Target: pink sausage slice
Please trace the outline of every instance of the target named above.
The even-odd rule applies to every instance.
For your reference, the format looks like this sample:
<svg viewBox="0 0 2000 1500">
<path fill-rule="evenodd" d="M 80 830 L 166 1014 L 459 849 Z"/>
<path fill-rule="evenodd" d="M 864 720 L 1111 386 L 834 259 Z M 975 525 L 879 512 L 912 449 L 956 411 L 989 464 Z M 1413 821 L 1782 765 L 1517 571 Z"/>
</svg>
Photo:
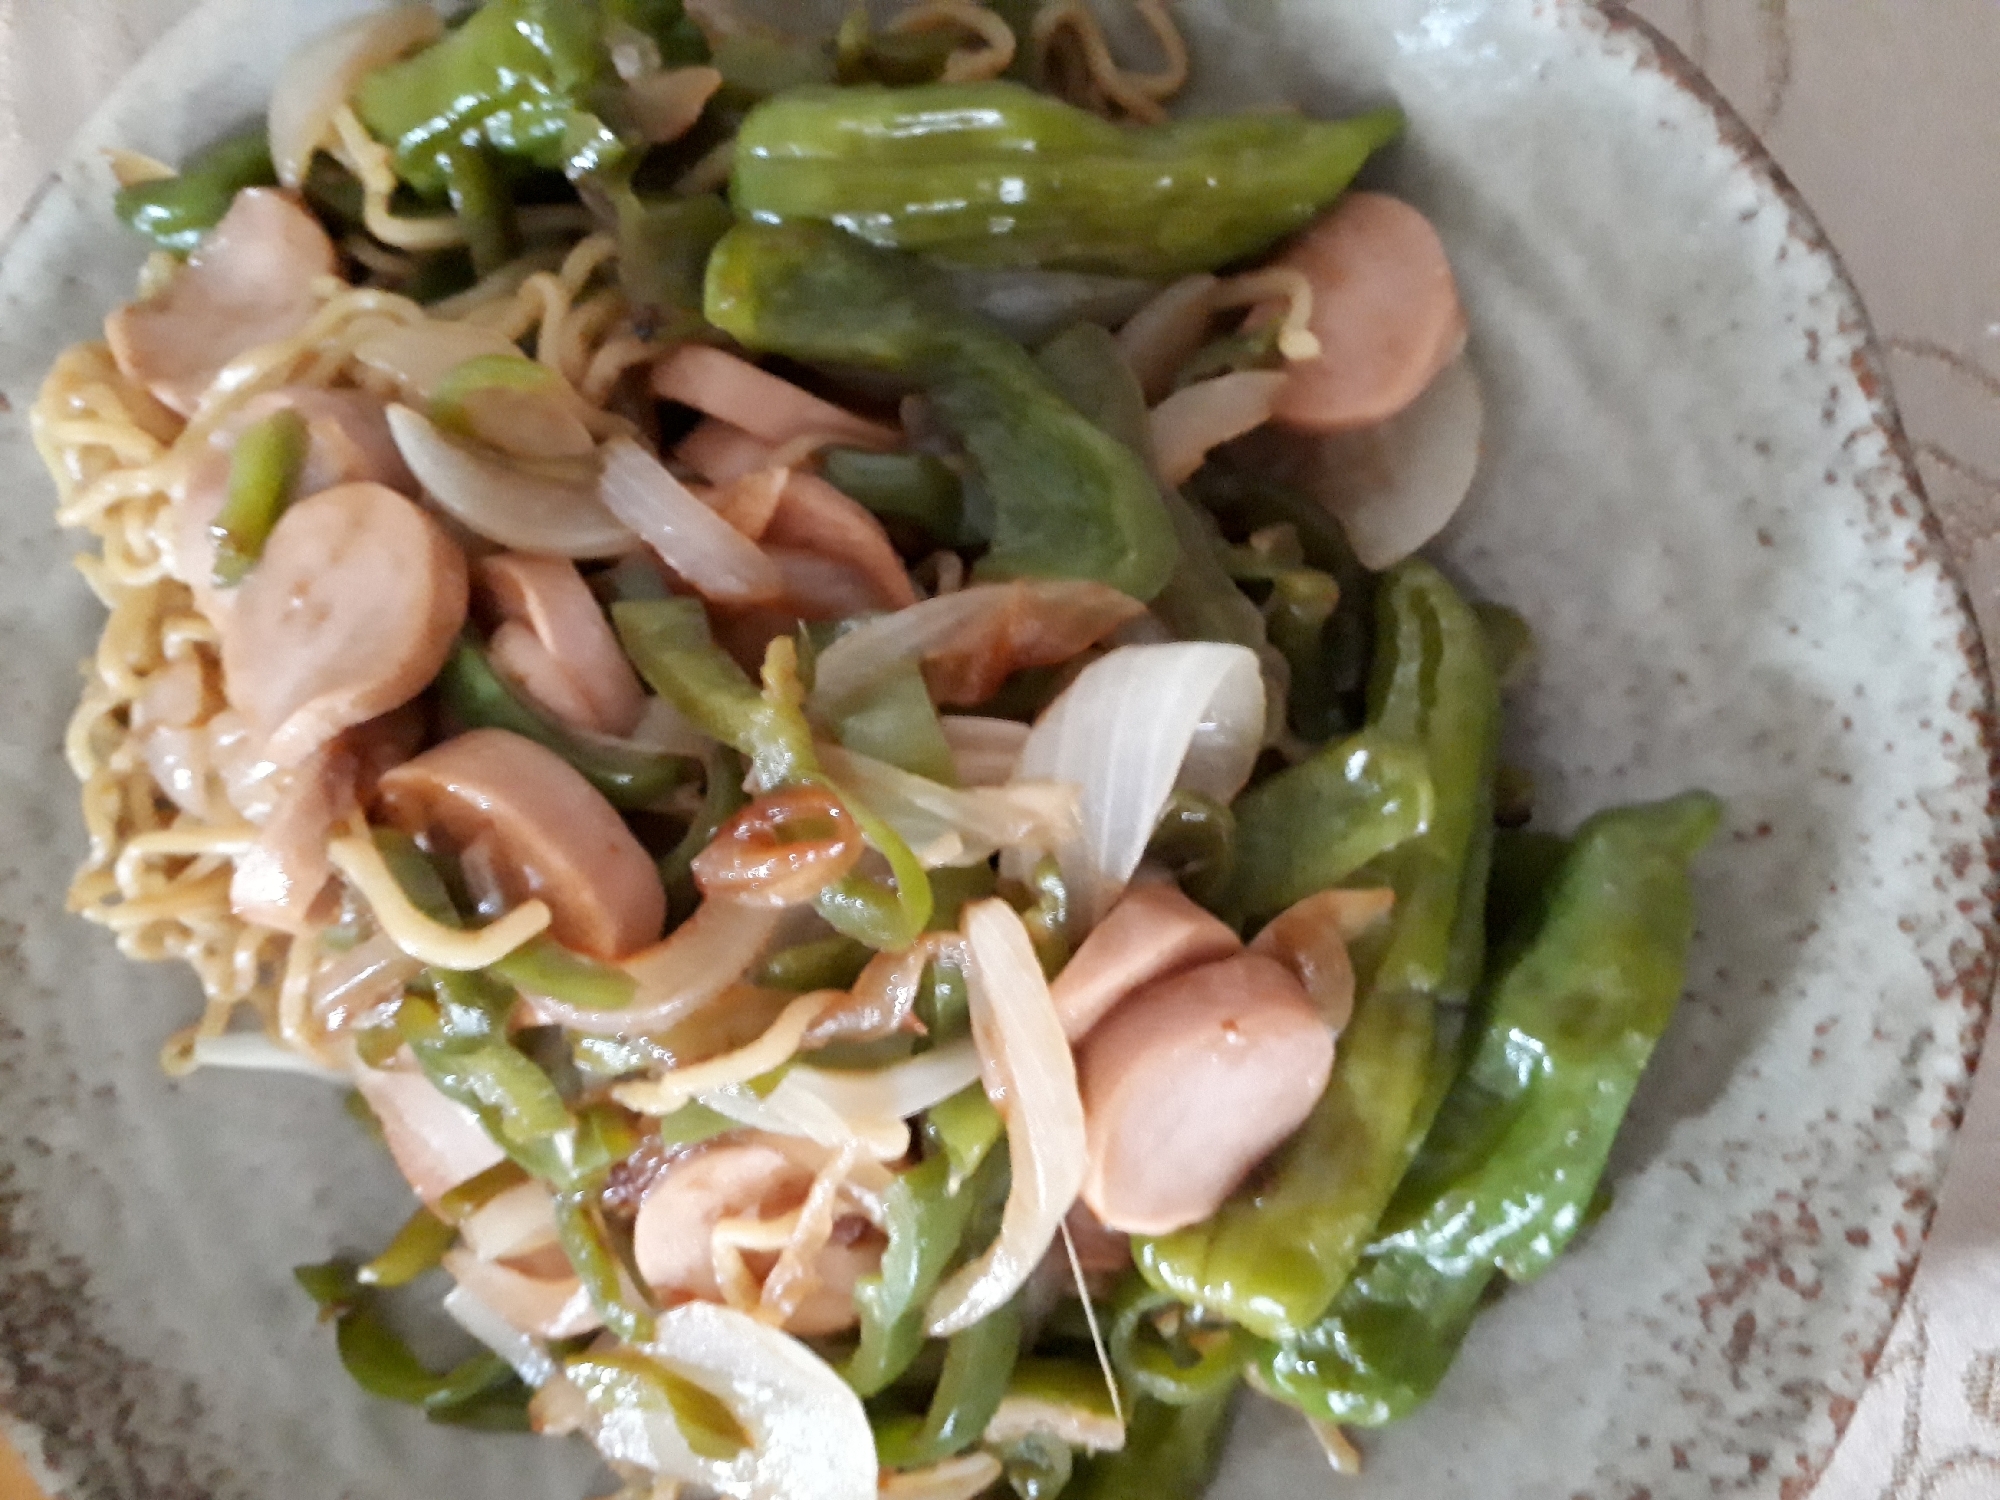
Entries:
<svg viewBox="0 0 2000 1500">
<path fill-rule="evenodd" d="M 1128 1233 L 1164 1234 L 1210 1217 L 1257 1163 L 1299 1127 L 1327 1085 L 1333 1058 L 1333 1040 L 1295 979 L 1271 958 L 1247 952 L 1162 980 L 1135 993 L 1085 1040 L 1077 1060 L 1086 1120 L 1088 1163 L 1081 1199 L 1107 1228 Z"/>
<path fill-rule="evenodd" d="M 688 343 L 654 370 L 654 394 L 733 425 L 776 448 L 806 436 L 872 448 L 894 447 L 902 437 L 896 430 L 849 412 L 735 355 L 710 346 Z"/>
<path fill-rule="evenodd" d="M 1086 1034 L 1126 996 L 1140 986 L 1196 966 L 1229 957 L 1243 946 L 1232 930 L 1185 895 L 1176 884 L 1160 883 L 1138 886 L 1128 891 L 1086 938 L 1051 984 L 1051 994 L 1066 1035 L 1073 1043 Z"/>
<path fill-rule="evenodd" d="M 1315 433 L 1356 429 L 1377 425 L 1410 405 L 1463 348 L 1467 328 L 1457 288 L 1442 242 L 1428 220 L 1412 206 L 1384 194 L 1349 193 L 1273 263 L 1302 271 L 1315 292 L 1310 327 L 1322 346 L 1318 357 L 1288 366 L 1289 380 L 1274 405 L 1275 422 Z"/>
<path fill-rule="evenodd" d="M 656 941 L 665 923 L 666 898 L 655 865 L 609 803 L 568 762 L 534 742 L 500 729 L 478 729 L 447 741 L 384 774 L 378 788 L 379 809 L 393 825 L 411 834 L 435 833 L 460 850 L 486 838 L 509 902 L 541 898 L 552 910 L 552 936 L 570 948 L 607 961 L 624 957 Z"/>
<path fill-rule="evenodd" d="M 476 570 L 480 587 L 504 616 L 529 628 L 587 709 L 587 718 L 576 726 L 612 736 L 629 735 L 644 711 L 644 691 L 598 603 L 573 562 L 566 559 L 518 553 L 505 553 L 483 559 Z"/>
<path fill-rule="evenodd" d="M 465 619 L 469 591 L 464 554 L 438 523 L 395 490 L 363 482 L 328 490 L 295 504 L 283 515 L 219 626 L 227 698 L 268 741 L 268 756 L 280 765 L 294 765 L 349 727 L 380 716 L 415 698 L 438 674 Z"/>
</svg>

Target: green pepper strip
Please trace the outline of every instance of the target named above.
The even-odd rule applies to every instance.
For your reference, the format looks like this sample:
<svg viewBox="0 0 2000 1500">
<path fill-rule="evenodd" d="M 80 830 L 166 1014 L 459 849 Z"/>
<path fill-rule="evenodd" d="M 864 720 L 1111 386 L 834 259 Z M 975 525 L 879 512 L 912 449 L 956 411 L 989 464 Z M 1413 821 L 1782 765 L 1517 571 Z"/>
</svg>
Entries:
<svg viewBox="0 0 2000 1500">
<path fill-rule="evenodd" d="M 527 1402 L 531 1393 L 501 1357 L 482 1351 L 441 1375 L 430 1371 L 378 1314 L 372 1296 L 347 1262 L 297 1267 L 293 1276 L 336 1325 L 336 1344 L 344 1369 L 368 1393 L 420 1408 L 432 1422 L 527 1431 Z"/>
<path fill-rule="evenodd" d="M 642 1343 L 650 1341 L 655 1331 L 653 1313 L 622 1273 L 620 1262 L 609 1241 L 608 1233 L 593 1200 L 595 1195 L 587 1191 L 565 1191 L 555 1196 L 555 1215 L 560 1243 L 607 1329 L 627 1342 Z"/>
<path fill-rule="evenodd" d="M 718 244 L 708 266 L 705 308 L 708 320 L 750 348 L 815 363 L 860 367 L 914 381 L 924 388 L 941 419 L 964 445 L 991 505 L 991 550 L 978 566 L 982 575 L 1093 578 L 1145 600 L 1159 593 L 1176 566 L 1178 544 L 1152 474 L 1137 454 L 1093 424 L 1065 400 L 1027 352 L 979 318 L 957 309 L 933 272 L 911 259 L 870 247 L 825 225 L 741 223 Z"/>
<path fill-rule="evenodd" d="M 909 1367 L 924 1343 L 923 1306 L 944 1275 L 959 1246 L 983 1186 L 960 1185 L 948 1158 L 940 1154 L 899 1175 L 885 1196 L 885 1224 L 889 1239 L 878 1274 L 859 1279 L 853 1296 L 859 1317 L 860 1342 L 842 1375 L 859 1394 L 870 1397 L 886 1388 Z"/>
<path fill-rule="evenodd" d="M 1114 1296 L 1105 1340 L 1115 1369 L 1128 1388 L 1147 1398 L 1177 1406 L 1188 1405 L 1235 1385 L 1251 1342 L 1240 1330 L 1226 1325 L 1200 1331 L 1213 1340 L 1205 1348 L 1184 1337 L 1166 1338 L 1154 1321 L 1161 1313 L 1184 1313 L 1184 1305 L 1169 1295 L 1152 1290 L 1138 1275 L 1129 1276 Z"/>
<path fill-rule="evenodd" d="M 354 94 L 354 109 L 372 136 L 394 146 L 398 176 L 422 197 L 435 201 L 445 198 L 451 187 L 451 161 L 469 148 L 485 148 L 509 168 L 562 170 L 573 178 L 601 169 L 622 153 L 622 145 L 586 106 L 598 88 L 612 77 L 611 61 L 601 39 L 601 21 L 595 9 L 564 0 L 486 0 L 465 23 L 419 54 L 368 74 Z"/>
<path fill-rule="evenodd" d="M 358 1270 L 357 1279 L 364 1286 L 394 1288 L 406 1285 L 438 1266 L 456 1237 L 456 1227 L 426 1207 L 415 1211 L 384 1252 Z"/>
<path fill-rule="evenodd" d="M 643 677 L 705 732 L 747 756 L 753 782 L 766 791 L 787 786 L 820 786 L 841 799 L 867 844 L 889 861 L 892 886 L 865 875 L 850 875 L 822 891 L 815 902 L 822 916 L 838 930 L 879 951 L 904 949 L 925 929 L 934 909 L 930 883 L 918 859 L 898 834 L 857 799 L 845 795 L 820 769 L 802 704 L 803 692 L 785 654 L 789 641 L 774 642 L 766 662 L 762 692 L 712 640 L 703 608 L 697 600 L 619 602 L 612 617 L 629 656 Z"/>
<path fill-rule="evenodd" d="M 771 955 L 755 976 L 757 985 L 804 994 L 820 989 L 849 990 L 874 956 L 873 950 L 851 938 L 837 935 L 782 949 Z"/>
<path fill-rule="evenodd" d="M 943 1367 L 927 1412 L 921 1422 L 892 1420 L 877 1430 L 877 1447 L 884 1467 L 908 1469 L 936 1463 L 953 1456 L 978 1443 L 1005 1395 L 1021 1348 L 1022 1324 L 1018 1303 L 1011 1303 L 948 1339 Z"/>
<path fill-rule="evenodd" d="M 1173 793 L 1148 843 L 1146 859 L 1161 864 L 1173 873 L 1178 883 L 1198 902 L 1212 905 L 1227 886 L 1235 863 L 1237 841 L 1236 820 L 1228 805 L 1197 793 L 1182 791 Z"/>
<path fill-rule="evenodd" d="M 1266 1348 L 1260 1363 L 1271 1388 L 1315 1417 L 1374 1426 L 1406 1415 L 1430 1395 L 1446 1371 L 1496 1273 L 1524 1282 L 1542 1273 L 1587 1221 L 1613 1140 L 1647 1061 L 1680 996 L 1694 920 L 1690 862 L 1715 831 L 1721 806 L 1705 793 L 1690 793 L 1669 801 L 1602 813 L 1586 822 L 1538 901 L 1531 932 L 1491 986 L 1490 1009 L 1471 1059 L 1453 1085 L 1368 1254 L 1325 1318 L 1292 1343 Z"/>
<path fill-rule="evenodd" d="M 576 953 L 546 937 L 538 937 L 491 966 L 486 972 L 526 993 L 548 997 L 586 1010 L 613 1011 L 629 1008 L 637 994 L 637 982 L 624 970 Z"/>
<path fill-rule="evenodd" d="M 710 251 L 735 220 L 727 204 L 716 194 L 661 199 L 641 195 L 623 183 L 610 189 L 619 243 L 618 267 L 622 292 L 654 338 L 690 337 L 704 325 L 701 312 L 704 271 Z"/>
<path fill-rule="evenodd" d="M 881 674 L 858 693 L 843 701 L 833 716 L 835 736 L 844 748 L 951 787 L 958 785 L 955 763 L 919 664 L 912 659 Z"/>
<path fill-rule="evenodd" d="M 739 131 L 732 195 L 739 212 L 765 222 L 815 220 L 838 226 L 876 244 L 965 264 L 1034 266 L 1171 278 L 1254 256 L 1305 225 L 1342 192 L 1371 153 L 1400 135 L 1403 117 L 1392 108 L 1333 123 L 1268 112 L 1199 118 L 1145 128 L 1123 127 L 1012 82 L 989 82 L 894 88 L 796 89 L 752 112 Z"/>
<path fill-rule="evenodd" d="M 485 277 L 505 267 L 517 254 L 519 238 L 513 201 L 490 150 L 479 144 L 468 144 L 441 151 L 437 159 L 446 179 L 448 196 L 466 242 L 476 277 Z"/>
<path fill-rule="evenodd" d="M 964 539 L 963 493 L 960 478 L 945 462 L 929 454 L 868 452 L 864 450 L 833 448 L 822 454 L 822 472 L 827 481 L 885 521 L 912 524 L 938 545 L 956 545 Z"/>
<path fill-rule="evenodd" d="M 949 1188 L 954 1191 L 978 1169 L 1004 1134 L 1004 1121 L 980 1084 L 974 1084 L 931 1107 L 926 1113 L 926 1135 L 936 1143 L 950 1167 Z"/>
<path fill-rule="evenodd" d="M 1354 873 L 1356 884 L 1393 886 L 1397 902 L 1382 935 L 1356 945 L 1358 998 L 1325 1095 L 1270 1169 L 1204 1223 L 1169 1236 L 1135 1241 L 1135 1260 L 1153 1285 L 1273 1340 L 1294 1337 L 1322 1317 L 1356 1263 L 1425 1133 L 1458 1061 L 1456 1024 L 1483 962 L 1485 889 L 1492 841 L 1491 795 L 1499 718 L 1498 691 L 1477 617 L 1431 566 L 1411 560 L 1389 573 L 1379 596 L 1381 645 L 1373 690 L 1377 710 L 1367 734 L 1379 744 L 1416 746 L 1427 760 L 1435 800 L 1427 828 Z M 1354 837 L 1344 825 L 1305 824 L 1283 830 L 1289 841 Z M 1243 847 L 1252 844 L 1252 794 L 1237 803 Z"/>
<path fill-rule="evenodd" d="M 269 537 L 290 502 L 311 441 L 307 424 L 295 409 L 283 408 L 250 425 L 241 435 L 232 454 L 227 499 L 209 529 L 216 548 L 211 581 L 218 587 L 231 587 L 241 582 L 256 564 Z"/>
<path fill-rule="evenodd" d="M 185 255 L 198 247 L 205 234 L 225 217 L 238 193 L 246 188 L 277 184 L 266 129 L 261 126 L 213 144 L 189 161 L 177 175 L 120 189 L 113 204 L 118 218 L 168 252 Z"/>
<path fill-rule="evenodd" d="M 616 807 L 630 812 L 650 808 L 692 777 L 696 763 L 685 758 L 602 745 L 585 741 L 532 707 L 496 672 L 483 652 L 469 640 L 462 640 L 448 659 L 436 683 L 441 705 L 452 720 L 466 728 L 504 728 L 555 752 L 579 772 Z"/>
<path fill-rule="evenodd" d="M 1126 1442 L 1120 1452 L 1088 1456 L 1078 1463 L 1072 1485 L 1063 1492 L 1067 1500 L 1195 1500 L 1206 1488 L 1220 1462 L 1235 1385 L 1234 1381 L 1191 1403 L 1177 1406 L 1141 1398 L 1128 1417 Z"/>
</svg>

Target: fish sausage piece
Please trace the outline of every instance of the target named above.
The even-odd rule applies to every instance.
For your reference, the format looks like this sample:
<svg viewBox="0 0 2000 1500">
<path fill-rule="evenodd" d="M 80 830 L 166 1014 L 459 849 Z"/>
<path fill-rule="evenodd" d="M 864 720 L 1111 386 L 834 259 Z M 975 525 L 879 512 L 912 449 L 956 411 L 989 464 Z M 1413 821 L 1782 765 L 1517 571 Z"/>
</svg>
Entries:
<svg viewBox="0 0 2000 1500">
<path fill-rule="evenodd" d="M 1246 952 L 1155 983 L 1134 993 L 1084 1041 L 1077 1060 L 1086 1121 L 1088 1164 L 1081 1199 L 1107 1228 L 1133 1234 L 1165 1234 L 1210 1217 L 1262 1158 L 1298 1129 L 1328 1084 L 1334 1041 L 1297 982 L 1276 960 Z"/>
<path fill-rule="evenodd" d="M 1235 932 L 1168 882 L 1132 887 L 1089 934 L 1051 984 L 1051 994 L 1068 1039 L 1073 1043 L 1083 1037 L 1125 997 L 1138 987 L 1195 966 L 1231 956 L 1243 947 Z"/>
<path fill-rule="evenodd" d="M 105 322 L 106 339 L 122 372 L 180 415 L 192 415 L 221 370 L 240 355 L 299 334 L 319 307 L 316 282 L 337 272 L 334 246 L 319 222 L 289 194 L 270 189 L 246 189 L 170 283 L 153 297 L 117 310 Z"/>
<path fill-rule="evenodd" d="M 440 525 L 404 496 L 378 483 L 339 486 L 298 502 L 284 513 L 220 624 L 222 662 L 228 700 L 268 742 L 268 756 L 279 765 L 297 764 L 342 731 L 395 709 L 419 695 L 438 674 L 467 615 L 468 577 L 464 553 Z"/>
<path fill-rule="evenodd" d="M 1377 193 L 1349 193 L 1273 263 L 1303 272 L 1315 293 L 1309 327 L 1321 345 L 1318 356 L 1286 366 L 1289 379 L 1275 402 L 1273 418 L 1280 425 L 1313 432 L 1348 431 L 1377 425 L 1411 405 L 1463 348 L 1468 327 L 1450 264 L 1436 231 L 1419 211 L 1398 199 Z"/>
<path fill-rule="evenodd" d="M 528 739 L 502 730 L 480 728 L 447 741 L 384 774 L 378 787 L 378 806 L 388 822 L 410 834 L 436 834 L 461 851 L 483 838 L 492 850 L 501 887 L 510 904 L 540 898 L 552 912 L 551 932 L 558 942 L 594 958 L 616 961 L 657 941 L 665 924 L 666 899 L 655 864 L 610 804 L 564 759 Z"/>
<path fill-rule="evenodd" d="M 481 560 L 477 570 L 478 585 L 505 618 L 528 627 L 589 712 L 586 719 L 572 726 L 612 736 L 629 736 L 646 708 L 644 690 L 597 601 L 574 563 L 566 559 L 518 553 L 504 553 Z"/>
</svg>

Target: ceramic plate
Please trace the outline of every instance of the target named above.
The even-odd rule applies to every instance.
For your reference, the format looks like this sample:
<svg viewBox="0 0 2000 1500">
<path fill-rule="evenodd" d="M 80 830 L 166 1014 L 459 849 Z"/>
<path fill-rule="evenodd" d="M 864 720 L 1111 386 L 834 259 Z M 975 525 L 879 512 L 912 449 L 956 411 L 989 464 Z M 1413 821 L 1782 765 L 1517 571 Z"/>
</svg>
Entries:
<svg viewBox="0 0 2000 1500">
<path fill-rule="evenodd" d="M 1992 853 L 1985 666 L 1906 461 L 1859 306 L 1809 218 L 1736 122 L 1636 23 L 1576 0 L 1186 0 L 1200 67 L 1199 104 L 1285 98 L 1322 113 L 1394 97 L 1412 128 L 1380 174 L 1437 220 L 1462 278 L 1491 416 L 1484 475 L 1442 554 L 1460 578 L 1528 615 L 1543 649 L 1512 705 L 1510 755 L 1535 773 L 1542 821 L 1565 827 L 1596 806 L 1702 784 L 1728 797 L 1729 826 L 1703 864 L 1691 992 L 1641 1093 L 1614 1162 L 1616 1203 L 1570 1258 L 1483 1318 L 1436 1402 L 1404 1427 L 1369 1442 L 1363 1500 L 1802 1493 L 1827 1454 L 1901 1301 L 1988 1005 Z M 129 291 L 140 250 L 112 224 L 100 147 L 119 142 L 171 159 L 253 114 L 283 52 L 361 0 L 213 0 L 170 36 L 92 123 L 0 262 L 0 470 L 0 686 L 6 706 L 0 789 L 0 1397 L 77 1497 L 571 1497 L 586 1494 L 593 1465 L 565 1445 L 446 1433 L 352 1390 L 287 1274 L 292 1264 L 379 1243 L 406 1208 L 393 1172 L 322 1085 L 214 1074 L 169 1086 L 154 1066 L 158 1045 L 193 1013 L 194 988 L 180 973 L 130 968 L 61 906 L 83 836 L 58 748 L 99 614 L 73 575 L 22 420 L 44 366 Z M 1250 1409 L 1214 1494 L 1226 1500 L 1275 1500 L 1337 1492 L 1311 1443 L 1274 1408 Z"/>
</svg>

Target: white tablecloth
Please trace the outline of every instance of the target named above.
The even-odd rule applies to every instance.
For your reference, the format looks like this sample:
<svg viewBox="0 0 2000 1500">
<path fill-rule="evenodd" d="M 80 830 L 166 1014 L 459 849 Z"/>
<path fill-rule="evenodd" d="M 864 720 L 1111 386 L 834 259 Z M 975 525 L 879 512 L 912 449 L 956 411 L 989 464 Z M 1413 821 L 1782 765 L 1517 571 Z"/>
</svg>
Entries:
<svg viewBox="0 0 2000 1500">
<path fill-rule="evenodd" d="M 1991 651 L 2000 645 L 2000 101 L 2000 0 L 1634 0 L 1633 8 L 1668 32 L 1703 67 L 1766 141 L 1817 211 L 1861 288 L 1890 354 L 1892 374 L 1925 480 L 1968 585 Z M 1813 1500 L 1989 1500 L 2000 1495 L 2000 1067 L 1975 1092 L 1949 1180 L 1901 1322 Z M 152 38 L 192 5 L 193 0 L 0 0 L 0 225 L 10 222 L 79 122 Z M 1782 1500 L 1805 1500 L 1788 1484 Z"/>
</svg>

